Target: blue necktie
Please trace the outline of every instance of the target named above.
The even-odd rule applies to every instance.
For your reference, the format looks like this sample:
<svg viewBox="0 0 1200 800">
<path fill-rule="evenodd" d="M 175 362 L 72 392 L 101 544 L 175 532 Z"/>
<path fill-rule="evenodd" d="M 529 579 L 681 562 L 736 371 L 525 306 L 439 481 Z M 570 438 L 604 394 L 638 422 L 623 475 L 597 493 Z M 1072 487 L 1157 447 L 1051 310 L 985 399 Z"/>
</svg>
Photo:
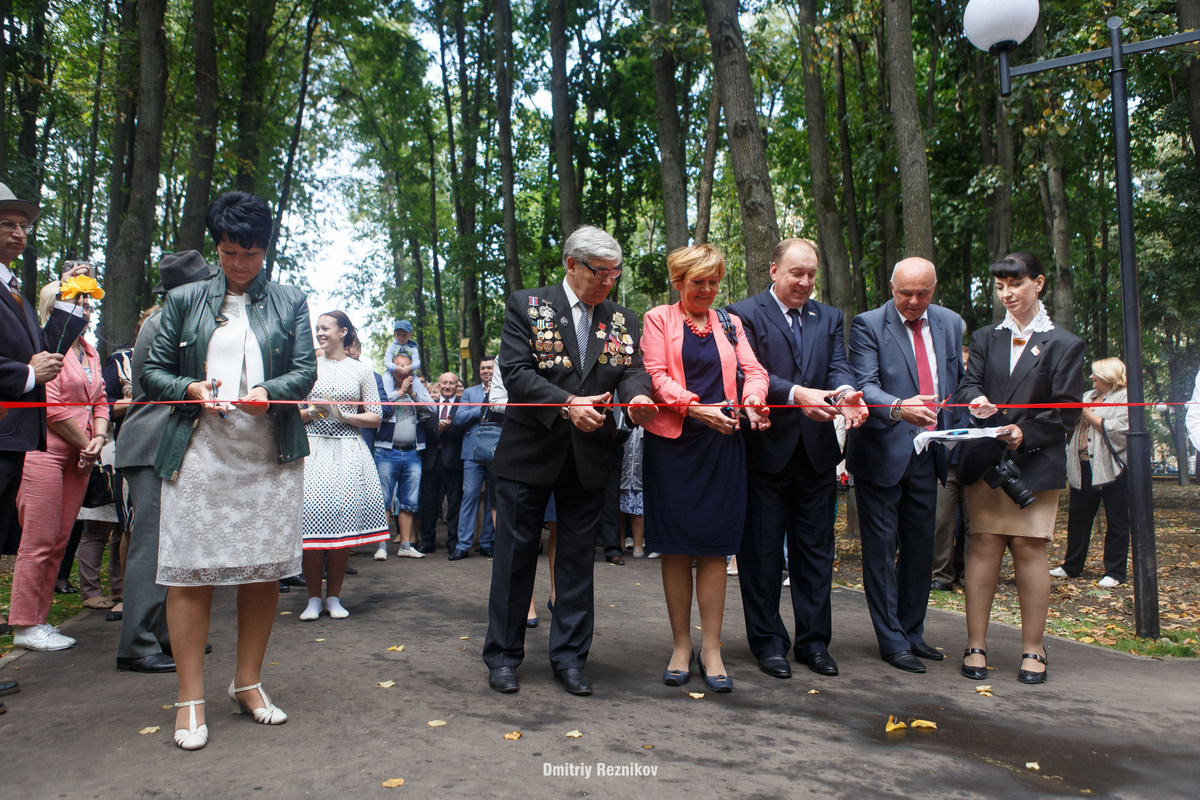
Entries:
<svg viewBox="0 0 1200 800">
<path fill-rule="evenodd" d="M 802 327 L 799 309 L 790 309 L 787 313 L 790 321 L 792 337 L 794 341 L 796 350 L 795 355 L 795 362 L 798 368 L 802 368 Z"/>
<path fill-rule="evenodd" d="M 583 369 L 586 362 L 590 331 L 590 319 L 591 307 L 581 301 L 577 304 L 581 312 L 578 325 L 576 330 L 578 349 L 578 357 L 580 369 Z"/>
</svg>

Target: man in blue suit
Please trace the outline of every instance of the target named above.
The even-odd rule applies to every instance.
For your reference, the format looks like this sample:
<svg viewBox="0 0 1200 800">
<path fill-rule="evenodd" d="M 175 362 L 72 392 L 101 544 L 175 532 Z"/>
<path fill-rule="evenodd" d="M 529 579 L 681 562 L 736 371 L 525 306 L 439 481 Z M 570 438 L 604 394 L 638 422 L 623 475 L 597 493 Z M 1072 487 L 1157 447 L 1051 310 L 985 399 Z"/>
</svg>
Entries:
<svg viewBox="0 0 1200 800">
<path fill-rule="evenodd" d="M 491 503 L 487 496 L 487 490 L 489 464 L 474 461 L 474 451 L 476 438 L 488 400 L 494 365 L 494 357 L 486 357 L 479 362 L 480 383 L 465 390 L 461 399 L 462 404 L 453 418 L 453 424 L 462 431 L 463 495 L 458 519 L 459 547 L 469 549 L 474 536 L 477 512 L 481 491 L 484 495 L 483 522 L 479 540 L 479 552 L 486 557 L 493 556 L 494 528 L 491 513 Z"/>
<path fill-rule="evenodd" d="M 742 320 L 749 343 L 771 379 L 767 401 L 771 406 L 796 405 L 795 409 L 773 408 L 769 430 L 746 432 L 749 468 L 747 518 L 738 559 L 739 577 L 749 645 L 763 672 L 778 678 L 791 677 L 787 651 L 819 675 L 838 675 L 838 666 L 827 650 L 831 639 L 831 582 L 835 551 L 834 536 L 836 479 L 834 470 L 842 457 L 832 421 L 842 411 L 850 428 L 858 425 L 867 415 L 844 352 L 842 311 L 811 299 L 818 272 L 818 254 L 814 243 L 801 239 L 786 239 L 776 246 L 770 268 L 773 284 L 767 291 L 728 307 Z M 795 622 L 795 640 L 790 637 L 779 612 L 784 538 L 788 548 L 791 598 Z M 839 398 L 835 407 L 826 399 Z"/>
<path fill-rule="evenodd" d="M 918 673 L 926 671 L 921 659 L 942 661 L 943 655 L 924 641 L 923 626 L 929 596 L 937 481 L 946 475 L 946 450 L 937 444 L 917 455 L 912 442 L 921 430 L 946 427 L 939 401 L 954 394 L 964 373 L 960 355 L 964 324 L 956 313 L 931 303 L 936 286 L 935 266 L 923 258 L 909 258 L 896 263 L 891 277 L 892 301 L 853 319 L 849 341 L 850 361 L 870 412 L 863 426 L 848 433 L 846 453 L 848 471 L 854 476 L 861 533 L 864 592 L 883 659 L 898 669 Z"/>
</svg>

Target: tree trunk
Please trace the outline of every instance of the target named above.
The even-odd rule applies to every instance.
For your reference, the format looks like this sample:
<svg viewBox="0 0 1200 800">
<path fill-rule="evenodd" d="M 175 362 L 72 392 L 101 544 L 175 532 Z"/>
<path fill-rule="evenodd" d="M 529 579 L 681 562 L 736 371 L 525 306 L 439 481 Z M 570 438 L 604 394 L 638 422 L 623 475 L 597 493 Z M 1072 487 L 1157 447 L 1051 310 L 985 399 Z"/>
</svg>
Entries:
<svg viewBox="0 0 1200 800">
<path fill-rule="evenodd" d="M 711 90 L 707 119 L 704 153 L 699 179 L 697 203 L 697 219 L 694 240 L 696 244 L 707 243 L 711 218 L 713 184 L 717 146 L 720 135 L 720 114 L 721 108 L 719 92 L 714 84 Z"/>
<path fill-rule="evenodd" d="M 303 130 L 303 123 L 309 84 L 309 73 L 311 62 L 313 38 L 320 19 L 320 0 L 313 0 L 306 26 L 306 31 L 296 115 L 290 140 L 288 154 L 283 175 L 279 203 L 277 207 L 274 227 L 275 235 L 268 251 L 265 266 L 268 280 L 271 279 L 279 248 L 279 233 L 282 229 L 283 218 L 289 206 L 294 176 L 296 155 Z"/>
<path fill-rule="evenodd" d="M 479 193 L 477 187 L 477 154 L 480 131 L 479 82 L 471 77 L 468 70 L 467 31 L 462 0 L 455 4 L 455 19 L 458 68 L 462 150 L 462 170 L 461 181 L 453 190 L 463 200 L 456 203 L 459 241 L 458 248 L 462 278 L 462 303 L 471 362 L 473 366 L 478 364 L 483 355 L 482 333 L 483 327 L 478 275 L 486 262 L 479 247 L 477 232 L 477 210 Z M 481 33 L 485 28 L 480 30 L 477 40 L 479 52 L 475 61 L 477 71 L 482 71 L 486 59 L 482 57 L 486 39 Z M 486 13 L 486 6 L 482 6 L 481 13 Z"/>
<path fill-rule="evenodd" d="M 215 35 L 214 0 L 194 0 L 193 7 L 195 110 L 192 147 L 179 235 L 174 243 L 176 252 L 188 250 L 203 250 L 205 231 L 205 215 L 211 199 L 213 171 L 216 148 L 218 117 L 217 105 L 218 93 L 218 71 Z"/>
<path fill-rule="evenodd" d="M 994 261 L 999 261 L 1012 250 L 1012 199 L 1015 164 L 1014 135 L 1012 126 L 1008 120 L 1008 110 L 1003 99 L 997 95 L 995 103 L 995 142 L 997 161 L 1000 173 L 1000 181 L 993 191 L 992 213 L 994 222 L 993 237 L 988 246 Z M 999 322 L 1005 312 L 996 292 L 989 289 L 993 305 L 992 314 L 993 320 Z"/>
<path fill-rule="evenodd" d="M 797 30 L 803 76 L 806 132 L 809 149 L 809 161 L 821 254 L 826 268 L 829 303 L 842 310 L 847 321 L 855 314 L 849 259 L 843 234 L 843 218 L 837 207 L 828 146 L 829 141 L 824 94 L 819 65 L 820 54 L 814 28 L 816 23 L 816 0 L 799 0 L 797 11 Z"/>
<path fill-rule="evenodd" d="M 77 223 L 77 230 L 72 239 L 81 242 L 80 252 L 82 258 L 91 260 L 91 248 L 92 224 L 94 210 L 100 116 L 105 74 L 104 67 L 109 26 L 110 6 L 105 0 L 101 26 L 101 36 L 98 53 L 97 68 L 92 101 L 89 135 L 88 161 L 84 190 L 86 196 L 81 204 L 83 211 L 82 223 Z M 0 122 L 0 141 L 4 141 L 2 122 Z M 4 116 L 3 101 L 0 101 L 0 118 Z M 4 86 L 2 69 L 0 67 L 0 87 Z M 0 61 L 4 57 L 0 50 Z M 4 157 L 0 156 L 0 165 Z M 0 15 L 1 20 L 7 15 Z M 4 170 L 0 167 L 0 174 Z"/>
<path fill-rule="evenodd" d="M 573 104 L 570 99 L 566 63 L 567 44 L 565 0 L 550 0 L 550 33 L 552 66 L 551 81 L 552 135 L 556 166 L 560 209 L 560 230 L 564 241 L 580 225 L 580 204 L 572 163 L 573 158 L 572 131 Z"/>
<path fill-rule="evenodd" d="M 7 22 L 12 12 L 12 0 L 0 0 L 0 143 L 7 143 L 8 139 L 7 123 L 8 119 L 8 99 L 7 95 L 8 77 L 7 64 L 8 42 Z M 7 145 L 0 146 L 0 175 L 8 176 Z"/>
<path fill-rule="evenodd" d="M 165 37 L 163 28 L 166 0 L 139 0 L 137 10 L 138 37 L 140 58 L 137 112 L 138 117 L 128 210 L 122 222 L 108 265 L 103 321 L 105 330 L 101 338 L 107 342 L 123 342 L 132 338 L 140 312 L 138 292 L 139 282 L 146 270 L 152 235 L 155 226 L 167 71 Z"/>
<path fill-rule="evenodd" d="M 493 19 L 495 41 L 496 91 L 498 114 L 499 152 L 501 168 L 501 190 L 503 205 L 504 261 L 504 278 L 506 295 L 523 288 L 518 248 L 514 182 L 514 161 L 512 145 L 512 122 L 511 115 L 513 82 L 510 67 L 512 56 L 512 11 L 511 0 L 494 0 Z"/>
<path fill-rule="evenodd" d="M 21 122 L 17 145 L 18 161 L 7 178 L 16 196 L 40 205 L 41 186 L 38 177 L 39 146 L 38 123 L 41 112 L 41 100 L 46 83 L 45 68 L 47 0 L 41 0 L 32 10 L 28 36 L 25 43 L 25 67 L 23 79 L 15 88 L 17 107 Z M 37 269 L 38 245 L 36 237 L 27 243 L 23 254 L 22 285 L 26 296 L 37 308 Z"/>
<path fill-rule="evenodd" d="M 675 58 L 668 47 L 667 31 L 672 15 L 671 0 L 650 0 L 649 15 L 659 27 L 657 34 L 662 47 L 661 51 L 653 60 L 658 140 L 662 186 L 666 249 L 668 253 L 688 244 L 687 203 L 685 164 L 685 157 L 675 79 Z"/>
<path fill-rule="evenodd" d="M 1193 155 L 1197 169 L 1200 170 L 1200 57 L 1194 56 L 1189 60 L 1184 73 L 1184 78 L 1186 93 L 1186 104 Z M 1175 6 L 1180 30 L 1183 31 L 1200 29 L 1200 0 L 1176 0 Z M 1185 470 L 1181 466 L 1181 475 Z"/>
<path fill-rule="evenodd" d="M 120 15 L 118 39 L 117 80 L 115 88 L 115 111 L 111 150 L 112 164 L 109 171 L 108 188 L 108 208 L 106 218 L 105 259 L 110 263 L 114 257 L 114 249 L 129 202 L 129 181 L 132 162 L 136 120 L 135 114 L 138 89 L 138 29 L 137 6 L 135 0 L 118 0 Z"/>
<path fill-rule="evenodd" d="M 267 81 L 265 71 L 269 30 L 275 13 L 276 0 L 247 0 L 247 29 L 243 52 L 243 72 L 236 121 L 237 137 L 234 148 L 237 161 L 237 172 L 235 184 L 239 190 L 254 193 L 258 190 L 258 172 L 260 152 L 260 133 L 263 120 L 263 98 Z"/>
<path fill-rule="evenodd" d="M 430 119 L 427 128 L 427 138 L 429 150 L 430 222 L 430 242 L 432 258 L 432 274 L 434 282 L 434 290 L 441 363 L 443 367 L 449 363 L 449 355 L 447 345 L 443 294 L 441 286 L 438 250 L 439 237 L 438 233 L 436 168 L 437 154 L 435 133 Z M 422 359 L 423 371 L 427 381 L 430 373 L 427 359 Z"/>
<path fill-rule="evenodd" d="M 702 0 L 711 43 L 716 84 L 725 112 L 731 164 L 737 188 L 742 222 L 742 235 L 745 254 L 747 289 L 751 296 L 764 291 L 769 284 L 769 266 L 771 253 L 780 238 L 763 137 L 759 124 L 754 88 L 750 76 L 745 44 L 739 22 L 737 0 Z"/>
<path fill-rule="evenodd" d="M 886 65 L 890 90 L 892 117 L 896 140 L 902 199 L 905 256 L 925 258 L 936 262 L 932 222 L 931 200 L 925 139 L 917 108 L 910 0 L 883 0 L 887 40 Z"/>
<path fill-rule="evenodd" d="M 1046 160 L 1045 191 L 1044 207 L 1047 211 L 1047 223 L 1050 229 L 1055 265 L 1055 277 L 1053 297 L 1053 317 L 1057 325 L 1069 331 L 1074 329 L 1074 300 L 1072 266 L 1070 256 L 1070 236 L 1067 209 L 1067 201 L 1061 164 L 1057 150 L 1057 142 L 1053 134 L 1048 134 L 1045 141 L 1044 155 Z"/>
<path fill-rule="evenodd" d="M 842 191 L 843 214 L 846 221 L 846 233 L 849 243 L 854 304 L 856 314 L 868 310 L 863 265 L 863 254 L 862 239 L 857 211 L 857 203 L 853 173 L 853 164 L 845 86 L 843 47 L 840 40 L 835 40 L 834 46 L 836 83 L 836 101 L 839 148 L 841 153 Z"/>
</svg>

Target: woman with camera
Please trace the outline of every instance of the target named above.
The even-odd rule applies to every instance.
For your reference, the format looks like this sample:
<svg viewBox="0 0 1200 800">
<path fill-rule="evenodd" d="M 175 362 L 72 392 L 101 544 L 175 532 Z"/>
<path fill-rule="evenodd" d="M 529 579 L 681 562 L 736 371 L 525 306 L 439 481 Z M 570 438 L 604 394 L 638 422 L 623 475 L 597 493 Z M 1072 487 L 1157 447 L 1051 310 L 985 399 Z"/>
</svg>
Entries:
<svg viewBox="0 0 1200 800">
<path fill-rule="evenodd" d="M 957 393 L 957 402 L 968 404 L 973 417 L 999 429 L 996 440 L 971 443 L 960 455 L 959 475 L 966 487 L 967 508 L 971 521 L 971 542 L 965 573 L 966 609 L 968 639 L 961 670 L 968 679 L 981 680 L 987 677 L 987 630 L 1004 551 L 1011 547 L 1022 620 L 1022 660 L 1017 679 L 1026 684 L 1045 683 L 1047 660 L 1042 640 L 1048 612 L 1050 586 L 1045 545 L 1051 540 L 1066 472 L 1064 444 L 1079 416 L 1078 408 L 1028 408 L 1035 404 L 1068 404 L 1080 402 L 1084 343 L 1076 336 L 1054 325 L 1040 299 L 1047 283 L 1041 262 L 1030 253 L 1013 253 L 988 269 L 1007 312 L 1003 322 L 978 329 L 972 336 L 966 376 Z M 1031 503 L 1021 496 L 1026 489 L 1033 494 Z"/>
<path fill-rule="evenodd" d="M 737 553 L 741 542 L 746 500 L 746 458 L 742 438 L 734 434 L 740 429 L 738 405 L 744 405 L 747 424 L 762 430 L 770 425 L 763 399 L 768 393 L 768 377 L 747 342 L 739 320 L 711 310 L 726 267 L 717 248 L 706 244 L 674 250 L 666 260 L 672 284 L 680 293 L 680 303 L 653 308 L 645 315 L 641 344 L 644 362 L 661 412 L 645 426 L 643 481 L 646 549 L 661 553 L 662 579 L 673 638 L 673 651 L 662 681 L 676 687 L 689 681 L 693 653 L 691 643 L 692 563 L 695 558 L 695 596 L 701 619 L 702 639 L 698 668 L 711 692 L 729 692 L 733 688 L 721 658 L 720 642 L 726 591 L 726 556 Z M 746 378 L 740 396 L 736 380 L 739 365 Z"/>
</svg>

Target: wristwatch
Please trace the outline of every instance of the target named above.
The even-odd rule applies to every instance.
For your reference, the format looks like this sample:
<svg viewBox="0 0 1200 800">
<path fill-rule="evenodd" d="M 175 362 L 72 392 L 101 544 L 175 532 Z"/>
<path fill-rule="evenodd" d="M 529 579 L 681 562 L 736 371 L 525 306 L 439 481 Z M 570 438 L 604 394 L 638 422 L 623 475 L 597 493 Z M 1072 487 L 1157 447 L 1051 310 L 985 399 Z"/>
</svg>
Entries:
<svg viewBox="0 0 1200 800">
<path fill-rule="evenodd" d="M 560 416 L 564 419 L 569 419 L 569 408 L 572 402 L 576 397 L 576 395 L 570 394 L 560 409 Z"/>
<path fill-rule="evenodd" d="M 892 405 L 890 412 L 891 419 L 898 421 L 902 418 L 900 411 L 902 400 L 898 398 Z"/>
</svg>

